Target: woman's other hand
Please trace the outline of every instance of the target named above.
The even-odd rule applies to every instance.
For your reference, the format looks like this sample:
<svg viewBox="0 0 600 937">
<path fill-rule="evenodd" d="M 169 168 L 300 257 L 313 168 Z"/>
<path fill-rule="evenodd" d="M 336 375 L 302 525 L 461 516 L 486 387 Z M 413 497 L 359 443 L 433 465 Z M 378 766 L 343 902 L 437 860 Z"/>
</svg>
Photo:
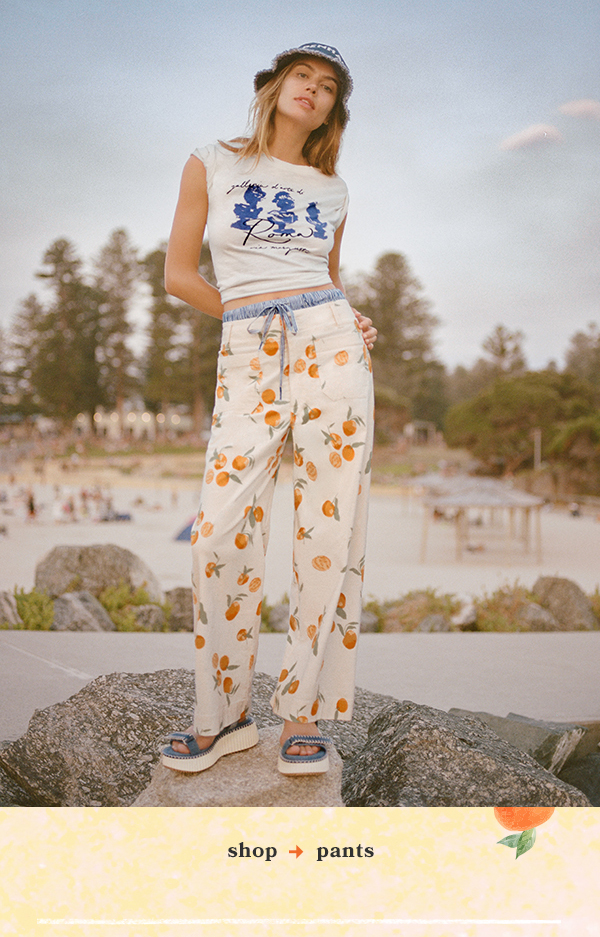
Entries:
<svg viewBox="0 0 600 937">
<path fill-rule="evenodd" d="M 377 338 L 377 329 L 374 327 L 371 319 L 363 315 L 357 310 L 353 308 L 359 327 L 363 334 L 363 339 L 368 349 L 371 350 Z"/>
</svg>

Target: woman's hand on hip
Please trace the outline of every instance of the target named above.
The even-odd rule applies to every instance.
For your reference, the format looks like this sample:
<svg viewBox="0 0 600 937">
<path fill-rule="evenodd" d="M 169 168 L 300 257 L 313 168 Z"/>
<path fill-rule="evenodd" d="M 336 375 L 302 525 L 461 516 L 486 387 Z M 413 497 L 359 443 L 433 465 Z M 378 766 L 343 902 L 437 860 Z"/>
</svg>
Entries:
<svg viewBox="0 0 600 937">
<path fill-rule="evenodd" d="M 371 319 L 363 315 L 357 310 L 353 308 L 359 327 L 363 333 L 362 337 L 368 349 L 371 350 L 377 339 L 377 329 L 374 327 Z"/>
</svg>

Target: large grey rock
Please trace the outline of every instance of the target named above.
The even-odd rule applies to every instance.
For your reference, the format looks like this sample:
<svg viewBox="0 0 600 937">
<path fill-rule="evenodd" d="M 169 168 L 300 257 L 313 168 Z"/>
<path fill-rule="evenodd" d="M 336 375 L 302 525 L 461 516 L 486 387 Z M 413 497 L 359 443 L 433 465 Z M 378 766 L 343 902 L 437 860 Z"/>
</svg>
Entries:
<svg viewBox="0 0 600 937">
<path fill-rule="evenodd" d="M 36 806 L 36 804 L 22 788 L 0 768 L 0 807 L 13 807 Z M 0 743 L 0 748 L 4 747 L 10 743 Z"/>
<path fill-rule="evenodd" d="M 600 624 L 595 616 L 589 599 L 577 584 L 566 578 L 541 576 L 535 582 L 532 590 L 539 599 L 541 605 L 548 609 L 559 623 L 560 630 L 595 630 L 599 628 Z"/>
<path fill-rule="evenodd" d="M 184 728 L 190 724 L 194 694 L 192 673 L 184 670 L 166 670 L 148 674 L 127 674 L 115 673 L 98 677 L 66 701 L 34 713 L 25 734 L 0 752 L 0 767 L 41 806 L 127 806 L 150 781 L 152 765 L 157 762 L 160 746 L 166 734 L 175 727 Z"/>
<path fill-rule="evenodd" d="M 593 807 L 600 807 L 600 753 L 590 753 L 583 758 L 569 763 L 561 772 L 559 776 L 561 780 L 581 790 L 588 798 Z"/>
<path fill-rule="evenodd" d="M 115 625 L 101 604 L 91 593 L 84 591 L 67 593 L 54 599 L 54 616 L 50 630 L 61 631 L 115 631 Z"/>
<path fill-rule="evenodd" d="M 465 716 L 479 719 L 487 725 L 501 738 L 531 757 L 544 768 L 554 774 L 558 774 L 577 748 L 586 731 L 584 727 L 570 724 L 542 721 L 511 713 L 505 718 L 484 712 L 474 712 L 455 708 L 449 710 L 450 715 Z"/>
<path fill-rule="evenodd" d="M 112 544 L 86 546 L 74 546 L 66 545 L 54 547 L 37 565 L 35 573 L 35 584 L 38 590 L 46 592 L 54 598 L 68 592 L 83 590 L 90 592 L 97 597 L 102 590 L 109 586 L 118 586 L 122 580 L 133 589 L 143 586 L 146 590 L 151 601 L 163 603 L 164 597 L 157 579 L 145 562 L 131 551 Z"/>
<path fill-rule="evenodd" d="M 545 632 L 563 630 L 555 617 L 549 610 L 534 602 L 527 602 L 516 612 L 516 618 L 519 625 L 519 630 L 533 632 Z"/>
<path fill-rule="evenodd" d="M 567 785 L 542 768 L 531 758 L 502 740 L 478 719 L 455 716 L 408 701 L 392 703 L 374 719 L 369 728 L 367 746 L 345 764 L 342 791 L 346 806 L 500 806 L 504 805 L 589 806 L 589 801 L 581 792 Z"/>
<path fill-rule="evenodd" d="M 270 629 L 273 631 L 281 633 L 287 633 L 289 626 L 289 621 L 290 615 L 288 603 L 278 603 L 270 609 L 268 621 Z"/>
<path fill-rule="evenodd" d="M 6 591 L 0 591 L 0 626 L 9 626 L 9 628 L 23 628 L 24 624 L 18 613 L 16 601 L 14 594 Z"/>
<path fill-rule="evenodd" d="M 166 621 L 163 609 L 159 605 L 149 604 L 132 606 L 131 610 L 136 620 L 137 627 L 141 630 L 149 632 L 161 632 L 166 630 Z"/>
<path fill-rule="evenodd" d="M 297 777 L 284 776 L 277 769 L 281 724 L 259 729 L 260 743 L 251 749 L 222 758 L 209 771 L 192 774 L 174 771 L 159 764 L 154 773 L 150 784 L 133 803 L 133 807 L 199 807 L 344 807 L 341 795 L 342 761 L 336 751 L 330 747 L 329 755 L 330 769 L 323 775 Z"/>
<path fill-rule="evenodd" d="M 426 616 L 420 621 L 415 630 L 417 632 L 449 632 L 451 628 L 449 620 L 442 614 L 438 613 L 433 613 Z"/>
<path fill-rule="evenodd" d="M 166 601 L 171 605 L 171 613 L 169 618 L 168 627 L 170 631 L 193 631 L 193 595 L 191 587 L 177 587 L 165 592 Z"/>
</svg>

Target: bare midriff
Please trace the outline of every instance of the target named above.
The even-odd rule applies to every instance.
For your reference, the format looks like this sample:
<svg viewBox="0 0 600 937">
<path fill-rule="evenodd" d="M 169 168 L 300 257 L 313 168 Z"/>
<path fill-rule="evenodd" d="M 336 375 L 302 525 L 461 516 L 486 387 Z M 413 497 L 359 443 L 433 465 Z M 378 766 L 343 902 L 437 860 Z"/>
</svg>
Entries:
<svg viewBox="0 0 600 937">
<path fill-rule="evenodd" d="M 229 301 L 224 304 L 224 310 L 228 311 L 252 304 L 267 300 L 281 299 L 290 296 L 297 295 L 301 293 L 333 289 L 337 288 L 331 281 L 323 285 L 299 290 L 300 289 L 285 290 L 249 296 Z"/>
</svg>

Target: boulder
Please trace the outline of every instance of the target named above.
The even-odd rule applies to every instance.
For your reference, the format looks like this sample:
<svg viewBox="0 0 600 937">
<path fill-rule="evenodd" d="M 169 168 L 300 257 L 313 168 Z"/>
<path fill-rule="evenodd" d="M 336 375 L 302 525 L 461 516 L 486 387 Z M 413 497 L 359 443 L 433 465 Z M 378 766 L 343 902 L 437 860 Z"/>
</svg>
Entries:
<svg viewBox="0 0 600 937">
<path fill-rule="evenodd" d="M 85 590 L 97 597 L 107 586 L 117 586 L 123 581 L 134 590 L 143 586 L 146 590 L 151 601 L 163 603 L 164 597 L 157 579 L 143 560 L 130 551 L 112 544 L 86 546 L 56 546 L 38 563 L 35 572 L 35 584 L 37 589 L 53 597 L 77 590 Z"/>
<path fill-rule="evenodd" d="M 6 591 L 0 591 L 0 627 L 19 628 L 23 628 L 24 624 L 18 613 L 15 595 Z"/>
<path fill-rule="evenodd" d="M 498 736 L 529 755 L 539 764 L 553 774 L 558 774 L 568 760 L 572 756 L 586 732 L 585 728 L 577 725 L 542 721 L 511 713 L 505 718 L 482 712 L 474 712 L 453 708 L 449 710 L 449 715 L 466 716 L 479 719 L 493 730 Z"/>
<path fill-rule="evenodd" d="M 112 674 L 97 678 L 65 702 L 35 712 L 24 735 L 0 752 L 0 765 L 28 795 L 34 805 L 63 806 L 128 806 L 149 784 L 153 767 L 157 765 L 161 746 L 170 731 L 187 729 L 191 723 L 194 701 L 194 680 L 192 670 L 166 670 L 148 674 Z M 366 743 L 369 724 L 377 713 L 394 700 L 359 688 L 356 693 L 355 714 L 351 723 L 320 721 L 320 730 L 331 739 L 342 758 L 354 756 Z M 274 677 L 255 672 L 251 712 L 260 729 L 275 726 L 280 733 L 282 720 L 273 713 L 269 702 L 277 682 Z"/>
<path fill-rule="evenodd" d="M 545 632 L 563 630 L 555 617 L 549 610 L 534 602 L 527 602 L 518 609 L 516 616 L 516 620 L 521 631 L 538 632 Z"/>
<path fill-rule="evenodd" d="M 31 799 L 27 793 L 21 788 L 0 768 L 0 807 L 21 807 L 36 806 L 35 802 Z M 1 748 L 10 743 L 0 743 Z"/>
<path fill-rule="evenodd" d="M 290 619 L 289 606 L 287 603 L 278 603 L 269 610 L 268 624 L 271 631 L 282 633 L 287 633 L 289 626 L 289 617 Z"/>
<path fill-rule="evenodd" d="M 373 612 L 368 610 L 362 609 L 360 623 L 360 629 L 361 633 L 376 633 L 379 629 L 379 617 Z"/>
<path fill-rule="evenodd" d="M 323 775 L 298 777 L 284 776 L 277 769 L 281 724 L 259 729 L 260 743 L 251 749 L 222 758 L 209 771 L 191 774 L 174 771 L 159 764 L 153 774 L 151 783 L 133 803 L 133 807 L 325 807 L 344 807 L 341 797 L 342 759 L 331 746 L 329 752 L 330 769 Z"/>
<path fill-rule="evenodd" d="M 177 587 L 165 592 L 166 601 L 171 605 L 171 611 L 168 623 L 168 629 L 175 632 L 184 631 L 193 631 L 193 595 L 191 587 Z"/>
<path fill-rule="evenodd" d="M 142 605 L 129 607 L 136 620 L 136 625 L 140 630 L 148 632 L 161 632 L 166 630 L 166 621 L 164 612 L 161 606 L 153 604 L 146 604 Z"/>
<path fill-rule="evenodd" d="M 559 577 L 541 576 L 535 582 L 532 590 L 539 599 L 540 604 L 549 610 L 558 622 L 560 630 L 566 631 L 581 630 L 596 630 L 600 628 L 600 624 L 594 613 L 589 599 L 577 584 L 568 579 Z"/>
<path fill-rule="evenodd" d="M 63 594 L 54 600 L 54 618 L 50 630 L 59 631 L 115 631 L 115 625 L 101 604 L 91 593 L 84 591 Z"/>
<path fill-rule="evenodd" d="M 589 806 L 589 802 L 583 793 L 561 781 L 541 767 L 533 759 L 502 740 L 478 719 L 456 716 L 408 701 L 392 703 L 377 716 L 369 726 L 367 746 L 344 765 L 342 795 L 346 806 L 429 806 L 500 806 L 504 805 Z"/>
<path fill-rule="evenodd" d="M 433 613 L 428 615 L 420 621 L 415 630 L 417 632 L 449 632 L 451 628 L 449 620 L 442 614 L 438 613 Z"/>
<path fill-rule="evenodd" d="M 152 766 L 157 763 L 161 744 L 168 731 L 189 726 L 193 707 L 194 692 L 192 672 L 183 670 L 165 670 L 147 674 L 114 674 L 100 676 L 66 701 L 35 712 L 24 735 L 0 751 L 0 767 L 40 806 L 128 806 L 150 781 Z"/>
<path fill-rule="evenodd" d="M 583 758 L 571 762 L 560 772 L 559 777 L 562 781 L 579 789 L 587 796 L 593 807 L 600 807 L 600 753 L 590 753 Z"/>
</svg>

